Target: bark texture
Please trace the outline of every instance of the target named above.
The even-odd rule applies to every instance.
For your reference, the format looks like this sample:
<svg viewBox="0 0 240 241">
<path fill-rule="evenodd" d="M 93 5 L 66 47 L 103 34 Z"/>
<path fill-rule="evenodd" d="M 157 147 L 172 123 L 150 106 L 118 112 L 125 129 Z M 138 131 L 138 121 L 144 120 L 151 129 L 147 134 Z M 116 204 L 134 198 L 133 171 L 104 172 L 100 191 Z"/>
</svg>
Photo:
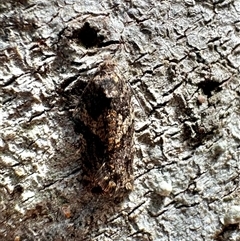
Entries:
<svg viewBox="0 0 240 241">
<path fill-rule="evenodd" d="M 0 239 L 8 241 L 53 240 L 74 240 L 135 241 L 158 240 L 163 241 L 202 240 L 235 241 L 240 240 L 239 228 L 240 218 L 240 82 L 240 0 L 210 1 L 179 0 L 175 1 L 137 0 L 133 1 L 107 0 L 30 0 L 6 1 L 0 0 L 0 87 L 1 109 L 0 146 Z M 131 86 L 134 96 L 135 127 L 134 190 L 120 203 L 103 196 L 88 192 L 84 187 L 82 170 L 84 143 L 74 125 L 71 114 L 80 100 L 67 101 L 66 92 L 79 79 L 90 82 L 99 65 L 107 59 L 114 61 L 123 77 Z"/>
</svg>

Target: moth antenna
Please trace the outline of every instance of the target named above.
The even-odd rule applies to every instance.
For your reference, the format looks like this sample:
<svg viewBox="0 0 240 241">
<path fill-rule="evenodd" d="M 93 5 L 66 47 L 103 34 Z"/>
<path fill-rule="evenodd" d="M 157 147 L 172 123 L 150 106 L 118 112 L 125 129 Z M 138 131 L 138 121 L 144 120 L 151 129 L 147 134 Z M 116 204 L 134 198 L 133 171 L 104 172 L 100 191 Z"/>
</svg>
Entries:
<svg viewBox="0 0 240 241">
<path fill-rule="evenodd" d="M 131 91 L 134 96 L 134 97 L 137 101 L 145 116 L 146 118 L 147 116 L 141 103 L 139 100 L 139 99 L 135 93 L 134 89 L 132 87 L 128 81 L 127 80 L 127 84 L 129 85 Z"/>
<path fill-rule="evenodd" d="M 90 79 L 90 81 L 88 81 L 80 96 L 79 95 L 80 100 L 84 94 L 90 83 L 93 79 L 94 78 Z"/>
<path fill-rule="evenodd" d="M 92 80 L 92 79 L 89 81 L 88 81 L 81 94 L 79 97 L 78 102 L 74 109 L 73 114 L 74 116 L 77 115 L 78 111 L 77 111 L 80 105 L 81 105 L 79 99 L 81 100 L 83 95 L 84 95 L 85 92 L 89 85 Z"/>
<path fill-rule="evenodd" d="M 116 66 L 118 69 L 121 75 L 124 80 L 128 85 L 131 91 L 131 92 L 137 101 L 144 114 L 145 117 L 148 118 L 147 114 L 146 114 L 142 105 L 140 101 L 139 100 L 139 99 L 135 93 L 135 92 L 131 85 L 129 81 L 127 81 L 123 74 L 121 70 Z M 128 42 L 124 40 L 121 34 L 120 38 L 120 42 L 119 40 L 120 44 L 119 44 L 120 46 L 123 45 L 125 49 L 126 47 L 125 43 Z M 107 57 L 104 59 L 107 61 L 111 58 Z"/>
<path fill-rule="evenodd" d="M 82 99 L 82 97 L 85 93 L 87 89 L 91 83 L 94 79 L 95 75 L 90 79 L 91 80 L 87 82 L 86 85 L 83 90 L 80 96 L 79 95 L 79 99 Z M 77 105 L 75 109 L 77 109 L 79 107 L 79 103 L 78 106 Z M 97 69 L 101 68 L 99 66 L 98 65 Z M 102 63 L 98 64 L 101 65 L 101 64 Z"/>
<path fill-rule="evenodd" d="M 138 103 L 143 112 L 145 116 L 146 118 L 147 116 L 143 107 L 138 97 L 137 96 L 137 95 L 131 85 L 129 81 L 128 82 L 118 67 L 119 72 L 120 72 L 122 77 L 123 77 L 125 82 L 126 82 L 129 87 L 132 94 Z"/>
</svg>

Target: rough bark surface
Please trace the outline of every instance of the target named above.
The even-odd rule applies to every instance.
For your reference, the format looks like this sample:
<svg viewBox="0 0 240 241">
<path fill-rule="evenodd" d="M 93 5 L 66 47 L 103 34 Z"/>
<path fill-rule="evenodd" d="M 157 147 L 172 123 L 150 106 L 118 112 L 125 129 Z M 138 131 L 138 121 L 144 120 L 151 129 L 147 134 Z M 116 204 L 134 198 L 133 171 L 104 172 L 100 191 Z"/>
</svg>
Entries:
<svg viewBox="0 0 240 241">
<path fill-rule="evenodd" d="M 134 1 L 104 0 L 89 1 L 79 0 L 30 0 L 0 1 L 0 96 L 1 100 L 0 155 L 0 240 L 28 241 L 33 240 L 107 240 L 132 241 L 159 240 L 164 241 L 199 240 L 240 240 L 239 228 L 240 216 L 240 190 L 239 186 L 240 140 L 240 0 L 212 1 L 179 0 L 175 1 L 138 0 Z M 68 104 L 63 91 L 69 88 L 79 79 L 90 81 L 99 65 L 107 58 L 117 63 L 118 70 L 131 87 L 134 95 L 135 128 L 134 189 L 122 202 L 117 203 L 107 197 L 89 192 L 84 188 L 82 166 L 83 142 L 70 115 L 78 101 Z"/>
</svg>

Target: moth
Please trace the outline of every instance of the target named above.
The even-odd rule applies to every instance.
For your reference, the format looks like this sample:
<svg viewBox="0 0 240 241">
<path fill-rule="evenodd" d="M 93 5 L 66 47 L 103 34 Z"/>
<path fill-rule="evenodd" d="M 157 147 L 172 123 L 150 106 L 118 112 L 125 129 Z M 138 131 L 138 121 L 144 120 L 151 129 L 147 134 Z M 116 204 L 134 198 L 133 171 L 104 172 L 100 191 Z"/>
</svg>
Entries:
<svg viewBox="0 0 240 241">
<path fill-rule="evenodd" d="M 132 93 L 129 86 L 120 75 L 116 68 L 116 64 L 110 61 L 104 61 L 99 67 L 93 78 L 89 82 L 82 86 L 82 92 L 80 96 L 79 105 L 73 116 L 78 127 L 83 137 L 85 144 L 85 150 L 82 158 L 83 162 L 85 177 L 86 182 L 92 193 L 108 195 L 115 197 L 120 197 L 132 190 L 133 186 L 132 164 L 133 160 L 133 144 L 134 122 L 133 110 L 131 101 Z"/>
</svg>

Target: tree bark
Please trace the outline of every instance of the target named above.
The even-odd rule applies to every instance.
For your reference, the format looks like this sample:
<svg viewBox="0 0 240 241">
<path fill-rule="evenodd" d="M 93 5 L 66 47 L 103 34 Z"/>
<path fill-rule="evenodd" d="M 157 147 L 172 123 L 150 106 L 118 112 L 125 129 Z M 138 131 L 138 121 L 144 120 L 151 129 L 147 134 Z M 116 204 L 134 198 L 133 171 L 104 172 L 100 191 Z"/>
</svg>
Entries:
<svg viewBox="0 0 240 241">
<path fill-rule="evenodd" d="M 240 216 L 239 162 L 240 158 L 240 54 L 240 1 L 197 1 L 191 0 L 169 1 L 103 1 L 59 0 L 55 1 L 19 0 L 18 1 L 0 1 L 1 50 L 0 83 L 1 106 L 0 167 L 0 239 L 20 241 L 37 240 L 143 240 L 195 240 L 240 240 L 239 228 Z M 134 177 L 134 190 L 118 203 L 109 196 L 89 192 L 85 187 L 83 170 L 84 142 L 73 121 L 72 114 L 81 101 L 75 96 L 70 98 L 68 94 L 78 80 L 91 81 L 99 66 L 106 59 L 115 63 L 121 76 L 132 89 L 132 99 L 135 116 L 135 137 L 134 144 L 135 154 L 133 163 Z"/>
</svg>

